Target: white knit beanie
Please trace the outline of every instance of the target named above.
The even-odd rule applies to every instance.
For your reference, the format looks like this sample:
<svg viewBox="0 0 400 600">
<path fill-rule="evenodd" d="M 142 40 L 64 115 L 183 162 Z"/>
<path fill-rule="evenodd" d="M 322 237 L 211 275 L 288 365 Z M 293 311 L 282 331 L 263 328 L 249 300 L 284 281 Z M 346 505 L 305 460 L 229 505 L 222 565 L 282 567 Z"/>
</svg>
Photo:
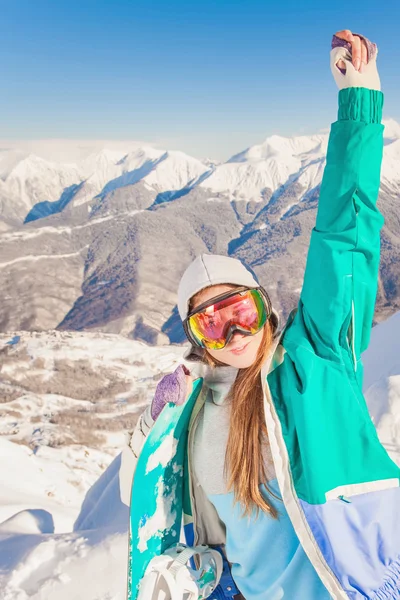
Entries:
<svg viewBox="0 0 400 600">
<path fill-rule="evenodd" d="M 186 318 L 189 310 L 189 304 L 191 297 L 204 288 L 212 285 L 223 284 L 227 284 L 242 285 L 251 288 L 258 288 L 260 285 L 255 274 L 247 268 L 244 265 L 240 260 L 223 255 L 202 253 L 198 256 L 189 265 L 183 274 L 178 287 L 178 309 L 180 317 L 182 321 Z M 187 360 L 201 360 L 202 349 L 193 345 L 184 355 Z M 275 335 L 279 327 L 279 315 L 273 307 L 270 319 L 273 325 Z"/>
</svg>

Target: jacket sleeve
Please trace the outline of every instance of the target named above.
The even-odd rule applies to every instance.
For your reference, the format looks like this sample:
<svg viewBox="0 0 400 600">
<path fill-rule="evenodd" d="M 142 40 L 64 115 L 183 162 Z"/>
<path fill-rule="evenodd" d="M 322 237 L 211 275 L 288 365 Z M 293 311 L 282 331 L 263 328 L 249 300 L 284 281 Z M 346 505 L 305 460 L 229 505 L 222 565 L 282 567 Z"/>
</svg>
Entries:
<svg viewBox="0 0 400 600">
<path fill-rule="evenodd" d="M 301 319 L 316 353 L 337 362 L 342 362 L 343 350 L 351 357 L 352 367 L 356 370 L 360 355 L 368 346 L 372 324 L 377 291 L 380 256 L 380 233 L 384 220 L 376 205 L 380 183 L 380 174 L 383 150 L 383 126 L 381 122 L 383 95 L 382 91 L 351 87 L 339 91 L 338 120 L 331 125 L 325 169 L 321 185 L 316 224 L 312 231 L 303 284 L 296 318 Z"/>
<path fill-rule="evenodd" d="M 134 430 L 126 434 L 127 439 L 121 454 L 121 461 L 119 473 L 120 495 L 121 501 L 128 506 L 130 506 L 133 477 L 135 471 L 138 458 L 148 434 L 155 421 L 151 418 L 151 405 L 149 405 L 139 418 Z"/>
</svg>

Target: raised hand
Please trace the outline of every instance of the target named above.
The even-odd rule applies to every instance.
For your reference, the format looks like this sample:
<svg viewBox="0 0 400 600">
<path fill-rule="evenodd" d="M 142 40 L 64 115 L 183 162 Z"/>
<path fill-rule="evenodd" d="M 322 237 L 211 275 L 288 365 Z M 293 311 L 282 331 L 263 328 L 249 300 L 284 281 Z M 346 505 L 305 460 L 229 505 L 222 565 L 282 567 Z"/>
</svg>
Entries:
<svg viewBox="0 0 400 600">
<path fill-rule="evenodd" d="M 332 72 L 339 89 L 354 87 L 364 87 L 370 89 L 381 90 L 380 81 L 376 63 L 376 59 L 378 52 L 377 45 L 364 36 L 360 34 L 353 33 L 349 30 L 342 30 L 335 33 L 332 40 L 332 49 L 330 55 Z"/>
<path fill-rule="evenodd" d="M 348 43 L 346 45 L 334 40 L 332 43 L 332 48 L 336 47 L 339 45 L 343 45 L 348 48 L 351 53 L 354 67 L 357 71 L 362 72 L 365 66 L 377 51 L 377 46 L 368 40 L 369 39 L 359 34 L 353 33 L 349 30 L 342 30 L 335 33 L 333 36 Z M 344 68 L 344 63 L 339 65 L 340 67 Z"/>
</svg>

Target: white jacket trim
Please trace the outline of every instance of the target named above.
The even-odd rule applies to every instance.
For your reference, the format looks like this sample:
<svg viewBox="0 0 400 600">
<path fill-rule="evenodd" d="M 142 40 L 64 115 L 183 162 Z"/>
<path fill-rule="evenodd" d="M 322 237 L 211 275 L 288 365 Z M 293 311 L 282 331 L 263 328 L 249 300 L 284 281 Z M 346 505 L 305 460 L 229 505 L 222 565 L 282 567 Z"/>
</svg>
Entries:
<svg viewBox="0 0 400 600">
<path fill-rule="evenodd" d="M 121 454 L 121 463 L 119 472 L 120 494 L 121 501 L 128 506 L 130 506 L 133 477 L 136 469 L 137 461 L 147 436 L 154 422 L 151 416 L 151 406 L 150 404 L 140 416 L 133 432 L 127 432 L 127 443 L 125 444 Z"/>
<path fill-rule="evenodd" d="M 399 478 L 394 478 L 390 479 L 378 480 L 375 481 L 351 484 L 339 486 L 325 493 L 325 497 L 327 501 L 339 498 L 340 496 L 349 497 L 361 494 L 380 491 L 393 488 L 399 487 Z"/>
<path fill-rule="evenodd" d="M 270 446 L 277 478 L 285 506 L 298 538 L 304 550 L 326 588 L 334 600 L 348 600 L 348 596 L 343 590 L 338 580 L 329 568 L 313 538 L 304 514 L 299 504 L 290 475 L 288 454 L 283 437 L 281 426 L 272 401 L 268 383 L 266 379 L 269 365 L 264 365 L 261 373 L 264 395 L 264 410 Z"/>
</svg>

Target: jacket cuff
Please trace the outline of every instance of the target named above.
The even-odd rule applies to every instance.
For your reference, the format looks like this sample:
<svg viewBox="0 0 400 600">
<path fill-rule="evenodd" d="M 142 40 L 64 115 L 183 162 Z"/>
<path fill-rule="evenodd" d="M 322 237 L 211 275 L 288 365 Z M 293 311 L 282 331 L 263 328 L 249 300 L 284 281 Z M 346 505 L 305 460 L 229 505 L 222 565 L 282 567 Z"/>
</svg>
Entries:
<svg viewBox="0 0 400 600">
<path fill-rule="evenodd" d="M 349 87 L 339 91 L 339 97 L 338 120 L 341 121 L 345 120 L 358 121 L 368 123 L 381 123 L 384 95 L 382 91 L 359 87 Z"/>
<path fill-rule="evenodd" d="M 147 437 L 147 435 L 154 424 L 155 422 L 151 415 L 151 404 L 146 407 L 146 408 L 144 412 L 142 413 L 141 418 L 141 427 L 143 432 Z"/>
</svg>

